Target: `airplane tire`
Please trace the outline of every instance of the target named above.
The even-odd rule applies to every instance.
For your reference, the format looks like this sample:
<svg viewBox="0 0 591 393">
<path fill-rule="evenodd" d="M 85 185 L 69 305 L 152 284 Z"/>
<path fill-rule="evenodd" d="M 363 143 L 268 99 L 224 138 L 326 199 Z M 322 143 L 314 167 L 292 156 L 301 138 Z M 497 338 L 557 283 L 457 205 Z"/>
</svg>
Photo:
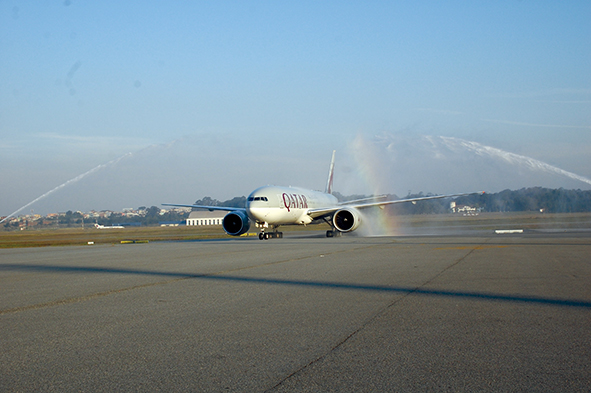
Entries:
<svg viewBox="0 0 591 393">
<path fill-rule="evenodd" d="M 259 239 L 262 240 L 264 239 L 265 234 L 262 232 L 260 232 L 259 235 Z"/>
<path fill-rule="evenodd" d="M 264 235 L 264 239 L 267 240 L 270 238 L 270 234 L 269 233 L 265 233 Z"/>
<path fill-rule="evenodd" d="M 333 237 L 334 237 L 334 231 L 330 230 L 329 229 L 326 233 L 326 237 L 330 238 Z"/>
</svg>

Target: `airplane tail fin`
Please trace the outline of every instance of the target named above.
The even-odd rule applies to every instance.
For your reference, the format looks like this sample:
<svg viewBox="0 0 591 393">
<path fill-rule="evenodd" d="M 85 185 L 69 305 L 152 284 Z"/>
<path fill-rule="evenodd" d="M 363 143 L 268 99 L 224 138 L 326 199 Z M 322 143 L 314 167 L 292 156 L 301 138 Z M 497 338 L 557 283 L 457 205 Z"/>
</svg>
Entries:
<svg viewBox="0 0 591 393">
<path fill-rule="evenodd" d="M 331 162 L 329 170 L 328 178 L 325 192 L 329 194 L 332 194 L 333 179 L 334 169 L 335 156 L 336 150 L 333 150 Z"/>
</svg>

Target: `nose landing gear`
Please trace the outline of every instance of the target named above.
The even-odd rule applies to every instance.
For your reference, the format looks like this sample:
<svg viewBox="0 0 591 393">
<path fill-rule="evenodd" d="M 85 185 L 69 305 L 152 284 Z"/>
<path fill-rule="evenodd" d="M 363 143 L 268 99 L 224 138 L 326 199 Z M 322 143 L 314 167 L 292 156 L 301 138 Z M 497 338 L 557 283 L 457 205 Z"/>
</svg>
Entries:
<svg viewBox="0 0 591 393">
<path fill-rule="evenodd" d="M 267 240 L 273 238 L 283 238 L 283 234 L 282 232 L 274 231 L 272 232 L 260 232 L 259 235 L 259 239 L 262 240 Z"/>
<path fill-rule="evenodd" d="M 266 240 L 274 238 L 283 238 L 283 233 L 276 230 L 280 226 L 273 226 L 273 231 L 271 232 L 265 232 L 265 226 L 262 226 L 261 231 L 259 234 L 259 239 L 262 240 Z"/>
</svg>

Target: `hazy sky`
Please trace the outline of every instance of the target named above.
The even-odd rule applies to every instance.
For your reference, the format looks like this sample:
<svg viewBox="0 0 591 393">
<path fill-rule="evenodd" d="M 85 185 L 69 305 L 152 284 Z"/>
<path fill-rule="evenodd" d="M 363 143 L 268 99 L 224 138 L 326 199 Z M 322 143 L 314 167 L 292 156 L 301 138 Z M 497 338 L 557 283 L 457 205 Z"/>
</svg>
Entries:
<svg viewBox="0 0 591 393">
<path fill-rule="evenodd" d="M 422 2 L 326 1 L 322 2 L 236 1 L 187 2 L 123 1 L 84 2 L 76 0 L 38 2 L 1 0 L 0 13 L 0 215 L 6 215 L 61 184 L 90 171 L 29 208 L 40 212 L 152 206 L 165 202 L 190 203 L 205 196 L 226 200 L 268 183 L 323 189 L 332 149 L 338 150 L 335 189 L 345 193 L 370 193 L 375 189 L 394 193 L 473 191 L 470 185 L 490 191 L 531 186 L 589 188 L 589 184 L 524 166 L 514 161 L 515 172 L 505 168 L 495 171 L 495 157 L 451 147 L 448 139 L 424 139 L 442 137 L 473 142 L 537 160 L 589 179 L 591 174 L 591 1 L 426 1 Z M 389 156 L 370 165 L 361 152 L 378 157 Z M 367 171 L 382 171 L 378 188 Z M 456 182 L 463 171 L 471 182 Z M 429 143 L 443 151 L 424 148 Z"/>
</svg>

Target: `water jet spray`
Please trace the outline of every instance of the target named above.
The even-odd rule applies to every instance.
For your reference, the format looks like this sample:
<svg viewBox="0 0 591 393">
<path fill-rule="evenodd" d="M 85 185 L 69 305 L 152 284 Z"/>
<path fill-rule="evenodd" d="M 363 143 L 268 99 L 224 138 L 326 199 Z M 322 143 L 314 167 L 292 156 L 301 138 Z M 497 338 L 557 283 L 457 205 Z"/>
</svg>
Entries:
<svg viewBox="0 0 591 393">
<path fill-rule="evenodd" d="M 114 165 L 126 157 L 130 156 L 133 154 L 130 152 L 120 157 L 110 161 L 104 164 L 101 164 L 69 180 L 45 193 L 32 201 L 23 206 L 4 218 L 5 219 L 0 220 L 0 224 L 17 214 L 28 207 L 52 194 L 57 191 L 69 185 L 77 182 L 87 176 L 91 174 L 101 170 L 104 168 Z"/>
</svg>

